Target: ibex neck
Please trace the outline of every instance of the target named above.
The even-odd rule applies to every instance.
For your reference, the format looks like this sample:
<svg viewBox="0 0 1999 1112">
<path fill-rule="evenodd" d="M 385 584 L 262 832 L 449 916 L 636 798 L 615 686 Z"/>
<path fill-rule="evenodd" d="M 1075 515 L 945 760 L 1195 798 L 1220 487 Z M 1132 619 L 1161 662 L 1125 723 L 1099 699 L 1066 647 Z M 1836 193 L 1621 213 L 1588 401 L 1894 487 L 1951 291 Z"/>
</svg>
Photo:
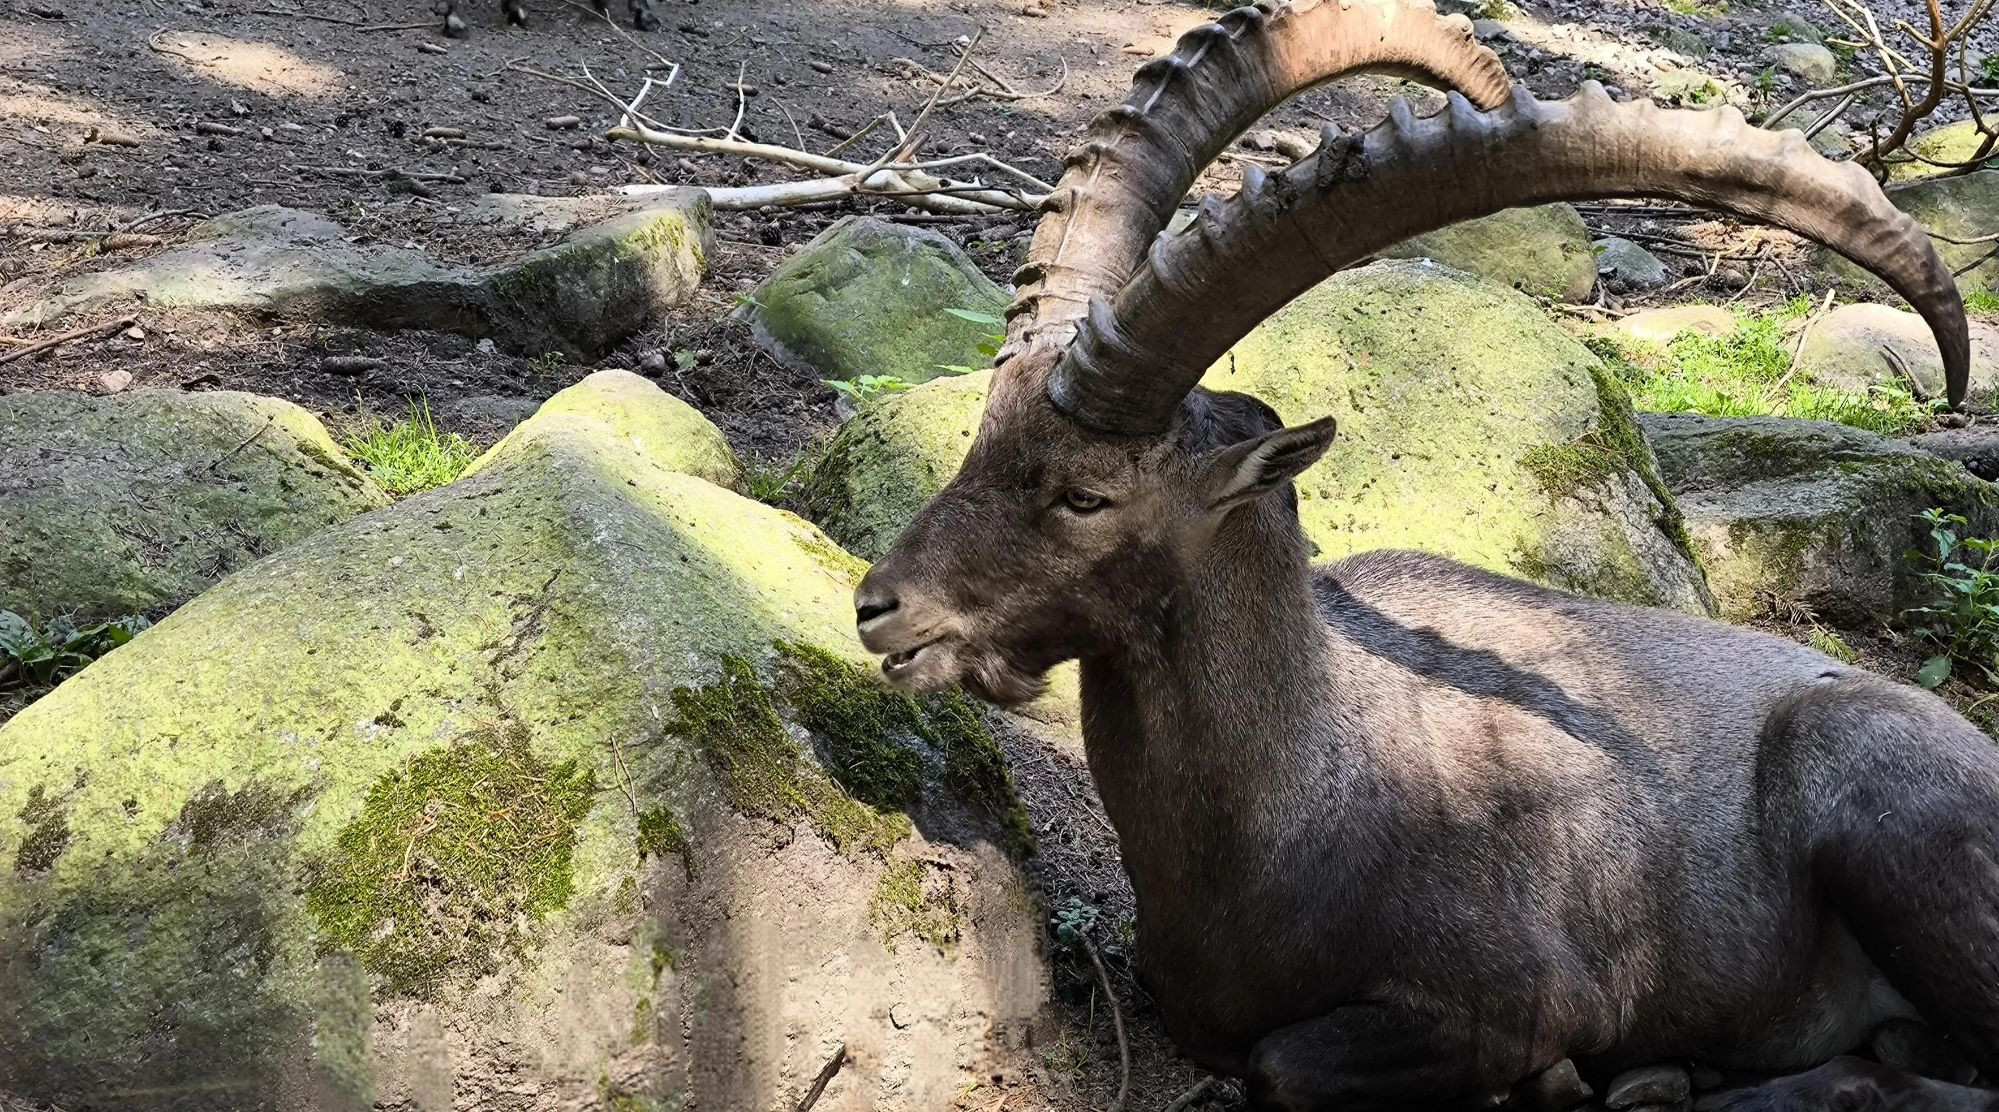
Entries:
<svg viewBox="0 0 1999 1112">
<path fill-rule="evenodd" d="M 1333 750 L 1328 631 L 1316 612 L 1304 539 L 1281 506 L 1236 514 L 1174 602 L 1157 643 L 1126 646 L 1117 657 L 1084 662 L 1084 719 L 1090 768 L 1138 884 L 1151 872 L 1163 881 L 1194 880 L 1182 870 L 1231 869 L 1237 856 L 1297 828 L 1302 795 L 1324 794 Z"/>
</svg>

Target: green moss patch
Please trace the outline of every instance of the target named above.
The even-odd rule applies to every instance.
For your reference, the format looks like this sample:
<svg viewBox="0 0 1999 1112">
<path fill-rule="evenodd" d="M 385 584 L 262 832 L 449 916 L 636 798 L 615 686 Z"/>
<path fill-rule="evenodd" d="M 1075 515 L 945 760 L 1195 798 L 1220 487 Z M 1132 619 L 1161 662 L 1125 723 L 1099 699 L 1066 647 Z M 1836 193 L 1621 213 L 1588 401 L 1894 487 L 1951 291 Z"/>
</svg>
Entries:
<svg viewBox="0 0 1999 1112">
<path fill-rule="evenodd" d="M 924 741 L 936 752 L 947 788 L 1000 825 L 1003 844 L 1017 856 L 1032 852 L 1032 832 L 998 745 L 975 704 L 957 693 L 920 702 L 886 687 L 868 671 L 818 647 L 782 641 L 775 645 L 775 681 L 766 683 L 747 659 L 725 656 L 718 681 L 701 688 L 679 688 L 671 695 L 678 715 L 668 730 L 699 744 L 720 773 L 732 803 L 741 812 L 779 821 L 805 816 L 844 853 L 883 853 L 909 834 L 909 820 L 900 812 L 922 798 L 926 777 L 926 758 L 911 742 Z M 786 715 L 810 734 L 825 769 L 812 762 L 785 727 Z"/>
<path fill-rule="evenodd" d="M 507 722 L 417 756 L 375 782 L 358 817 L 340 830 L 330 853 L 309 863 L 306 903 L 329 942 L 350 951 L 392 994 L 432 995 L 450 974 L 470 978 L 493 971 L 502 952 L 523 952 L 541 918 L 567 904 L 574 888 L 571 871 L 578 824 L 591 807 L 597 788 L 594 775 L 573 759 L 551 767 L 532 752 L 524 726 Z"/>
<path fill-rule="evenodd" d="M 19 876 L 32 876 L 50 871 L 69 845 L 71 832 L 64 803 L 60 798 L 50 796 L 42 784 L 32 787 L 18 816 L 27 825 L 28 831 L 16 852 L 15 871 Z"/>
<path fill-rule="evenodd" d="M 698 745 L 721 776 L 730 801 L 741 812 L 779 822 L 806 816 L 842 853 L 883 853 L 910 833 L 909 820 L 901 813 L 884 813 L 851 797 L 829 776 L 809 761 L 784 726 L 773 691 L 745 658 L 725 654 L 717 681 L 699 688 L 679 687 L 670 695 L 678 717 L 666 727 L 670 732 Z"/>
<path fill-rule="evenodd" d="M 962 914 L 948 877 L 929 878 L 925 865 L 917 860 L 893 862 L 885 869 L 870 898 L 869 911 L 871 922 L 879 929 L 884 945 L 894 951 L 898 937 L 914 937 L 944 953 L 955 947 L 961 934 Z"/>
<path fill-rule="evenodd" d="M 687 876 L 691 879 L 695 872 L 691 843 L 683 825 L 671 811 L 662 807 L 650 809 L 639 814 L 637 821 L 638 830 L 637 843 L 642 856 L 664 857 L 670 854 L 680 857 Z"/>
</svg>

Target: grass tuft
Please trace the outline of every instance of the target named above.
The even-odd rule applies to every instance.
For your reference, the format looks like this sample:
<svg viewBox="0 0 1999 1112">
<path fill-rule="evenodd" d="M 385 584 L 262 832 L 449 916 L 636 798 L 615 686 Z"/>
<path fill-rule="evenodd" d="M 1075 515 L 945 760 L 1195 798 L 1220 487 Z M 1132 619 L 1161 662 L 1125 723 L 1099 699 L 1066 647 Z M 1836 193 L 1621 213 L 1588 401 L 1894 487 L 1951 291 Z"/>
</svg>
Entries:
<svg viewBox="0 0 1999 1112">
<path fill-rule="evenodd" d="M 389 424 L 371 416 L 368 432 L 348 438 L 345 447 L 350 456 L 366 465 L 373 480 L 391 495 L 402 497 L 439 487 L 455 480 L 476 458 L 472 446 L 457 433 L 442 433 L 437 429 L 426 400 L 410 400 L 407 417 Z"/>
<path fill-rule="evenodd" d="M 1929 425 L 1932 411 L 1899 383 L 1876 384 L 1863 393 L 1827 387 L 1792 372 L 1792 356 L 1786 341 L 1786 324 L 1810 310 L 1810 298 L 1800 298 L 1778 309 L 1741 318 L 1734 332 L 1720 337 L 1684 332 L 1664 346 L 1627 343 L 1603 336 L 1587 342 L 1632 394 L 1633 403 L 1640 411 L 1701 414 L 1722 417 L 1773 416 L 1831 421 L 1887 435 L 1903 434 Z"/>
</svg>

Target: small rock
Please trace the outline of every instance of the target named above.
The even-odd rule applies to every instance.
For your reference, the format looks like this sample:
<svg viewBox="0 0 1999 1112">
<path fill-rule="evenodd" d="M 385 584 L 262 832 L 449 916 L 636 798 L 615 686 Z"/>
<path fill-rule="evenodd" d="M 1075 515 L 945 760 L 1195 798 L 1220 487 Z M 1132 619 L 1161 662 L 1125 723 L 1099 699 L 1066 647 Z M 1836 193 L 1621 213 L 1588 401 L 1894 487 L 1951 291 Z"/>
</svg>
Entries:
<svg viewBox="0 0 1999 1112">
<path fill-rule="evenodd" d="M 1709 42 L 1700 35 L 1675 27 L 1662 25 L 1650 29 L 1654 40 L 1666 49 L 1684 57 L 1699 59 L 1706 59 L 1710 52 Z"/>
<path fill-rule="evenodd" d="M 1494 41 L 1510 39 L 1512 37 L 1510 31 L 1496 20 L 1486 19 L 1478 19 L 1473 21 L 1474 34 L 1482 41 Z"/>
<path fill-rule="evenodd" d="M 143 341 L 147 335 L 142 327 L 134 325 L 125 329 L 121 334 L 126 339 L 134 341 Z"/>
<path fill-rule="evenodd" d="M 96 380 L 96 393 L 106 395 L 119 393 L 129 388 L 134 380 L 132 373 L 121 368 L 102 373 Z"/>
<path fill-rule="evenodd" d="M 1594 242 L 1597 273 L 1602 277 L 1622 282 L 1628 289 L 1639 290 L 1653 289 L 1665 284 L 1669 276 L 1662 261 L 1638 244 L 1620 237 L 1609 237 Z"/>
<path fill-rule="evenodd" d="M 1779 43 L 1799 43 L 1823 45 L 1824 39 L 1823 33 L 1809 20 L 1795 13 L 1786 13 L 1772 23 L 1766 33 L 1771 41 Z"/>
<path fill-rule="evenodd" d="M 582 122 L 580 117 L 573 115 L 564 115 L 546 118 L 543 125 L 550 130 L 564 130 L 578 128 Z"/>
<path fill-rule="evenodd" d="M 1824 46 L 1813 43 L 1780 43 L 1771 47 L 1766 57 L 1780 71 L 1791 74 L 1813 85 L 1828 85 L 1837 77 L 1838 62 L 1834 54 Z"/>
<path fill-rule="evenodd" d="M 497 349 L 494 341 L 490 338 L 482 338 L 475 343 L 475 348 L 480 354 L 491 356 L 495 354 Z"/>
<path fill-rule="evenodd" d="M 1677 1065 L 1655 1065 L 1620 1073 L 1610 1084 L 1605 1099 L 1606 1107 L 1613 1110 L 1635 1109 L 1643 1105 L 1676 1105 L 1690 1099 L 1691 1087 L 1687 1070 Z"/>
<path fill-rule="evenodd" d="M 1644 310 L 1625 316 L 1610 327 L 1613 331 L 1628 339 L 1664 345 L 1684 331 L 1706 336 L 1725 335 L 1734 331 L 1737 324 L 1735 317 L 1726 309 L 1711 305 L 1688 305 Z"/>
<path fill-rule="evenodd" d="M 1583 1103 L 1594 1095 L 1594 1091 L 1580 1076 L 1572 1060 L 1565 1059 L 1523 1083 L 1522 1095 L 1528 1102 L 1528 1107 L 1543 1112 L 1564 1112 Z"/>
<path fill-rule="evenodd" d="M 664 372 L 668 363 L 665 354 L 658 350 L 650 350 L 641 355 L 638 361 L 639 369 L 646 374 L 655 376 Z"/>
</svg>

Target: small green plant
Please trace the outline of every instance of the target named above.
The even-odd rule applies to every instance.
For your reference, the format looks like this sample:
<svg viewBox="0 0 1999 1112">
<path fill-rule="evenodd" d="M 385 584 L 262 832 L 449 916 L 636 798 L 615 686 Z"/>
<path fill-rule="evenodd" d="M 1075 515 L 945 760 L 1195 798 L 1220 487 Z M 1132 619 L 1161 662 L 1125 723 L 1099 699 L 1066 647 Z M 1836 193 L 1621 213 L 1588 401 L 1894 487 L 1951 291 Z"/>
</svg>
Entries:
<svg viewBox="0 0 1999 1112">
<path fill-rule="evenodd" d="M 1999 83 L 1999 52 L 1994 52 L 1985 56 L 1981 61 L 1980 70 L 1981 75 L 1987 85 Z"/>
<path fill-rule="evenodd" d="M 775 465 L 766 465 L 754 460 L 749 462 L 744 471 L 744 483 L 746 491 L 753 499 L 771 505 L 778 505 L 804 484 L 816 462 L 813 452 L 806 452 L 781 469 Z"/>
<path fill-rule="evenodd" d="M 1776 86 L 1776 71 L 1773 65 L 1762 70 L 1755 79 L 1755 85 L 1758 91 L 1763 97 L 1768 98 L 1774 94 Z"/>
<path fill-rule="evenodd" d="M 1999 314 L 1999 295 L 1990 290 L 1972 290 L 1963 296 L 1964 308 L 1968 313 L 1984 315 Z"/>
<path fill-rule="evenodd" d="M 407 417 L 388 425 L 370 415 L 366 433 L 349 437 L 344 447 L 350 456 L 366 465 L 370 474 L 384 490 L 398 497 L 429 490 L 455 480 L 470 464 L 475 456 L 471 445 L 457 433 L 441 433 L 437 428 L 425 400 L 410 400 Z"/>
<path fill-rule="evenodd" d="M 1965 536 L 1968 520 L 1933 507 L 1919 517 L 1928 528 L 1929 550 L 1912 554 L 1921 569 L 1920 578 L 1931 594 L 1927 604 L 1906 611 L 1903 616 L 1915 634 L 1935 645 L 1939 651 L 1922 666 L 1916 678 L 1925 688 L 1936 688 L 1966 668 L 1985 686 L 1999 687 L 1999 570 L 1992 567 L 1999 554 L 1999 540 Z"/>
<path fill-rule="evenodd" d="M 985 365 L 989 366 L 992 358 L 996 356 L 1004 339 L 1004 325 L 1001 318 L 993 314 L 958 308 L 948 308 L 944 311 L 953 316 L 994 329 L 983 337 L 975 349 L 981 355 L 985 357 Z M 937 368 L 951 374 L 958 375 L 966 374 L 983 368 L 966 365 L 948 364 L 935 364 Z"/>
<path fill-rule="evenodd" d="M 1859 654 L 1837 632 L 1814 624 L 1807 632 L 1807 643 L 1813 648 L 1844 663 L 1851 664 L 1858 662 Z"/>
<path fill-rule="evenodd" d="M 102 655 L 127 642 L 151 625 L 150 620 L 137 615 L 117 618 L 79 629 L 71 619 L 61 617 L 49 620 L 39 629 L 15 612 L 0 610 L 0 691 L 16 688 L 53 686 L 77 672 Z"/>
<path fill-rule="evenodd" d="M 545 376 L 551 374 L 564 365 L 566 357 L 560 351 L 550 351 L 530 359 L 530 368 L 533 373 L 539 376 Z"/>
<path fill-rule="evenodd" d="M 821 380 L 823 384 L 849 398 L 857 405 L 866 405 L 884 394 L 909 390 L 913 384 L 897 376 L 891 375 L 864 375 L 852 379 L 838 380 Z"/>
</svg>

